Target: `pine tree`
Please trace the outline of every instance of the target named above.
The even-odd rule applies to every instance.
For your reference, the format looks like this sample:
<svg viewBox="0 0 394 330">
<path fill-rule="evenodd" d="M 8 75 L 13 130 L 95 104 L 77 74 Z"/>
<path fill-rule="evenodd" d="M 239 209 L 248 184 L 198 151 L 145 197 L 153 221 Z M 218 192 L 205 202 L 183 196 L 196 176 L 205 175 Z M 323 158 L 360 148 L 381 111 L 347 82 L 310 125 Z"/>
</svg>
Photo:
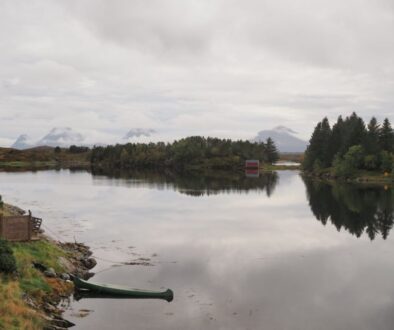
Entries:
<svg viewBox="0 0 394 330">
<path fill-rule="evenodd" d="M 324 168 L 330 166 L 332 161 L 331 156 L 330 148 L 329 147 L 332 133 L 328 119 L 324 118 L 322 122 L 318 123 L 313 133 L 306 151 L 304 160 L 303 165 L 306 170 L 312 170 L 315 168 L 320 167 Z"/>
<path fill-rule="evenodd" d="M 379 143 L 382 150 L 389 152 L 393 152 L 394 150 L 394 133 L 390 122 L 388 118 L 387 117 L 384 121 L 382 126 L 379 132 Z"/>
<path fill-rule="evenodd" d="M 374 118 L 373 116 L 368 125 L 368 130 L 365 137 L 363 145 L 365 150 L 367 154 L 378 154 L 380 150 L 379 143 L 379 132 L 380 130 L 379 125 L 375 117 Z"/>
<path fill-rule="evenodd" d="M 325 168 L 330 166 L 332 162 L 330 150 L 330 143 L 332 131 L 328 120 L 326 116 L 322 121 L 321 130 L 321 141 L 320 152 L 320 156 L 319 158 L 322 163 L 323 167 Z"/>
<path fill-rule="evenodd" d="M 342 118 L 342 116 L 339 116 L 337 121 L 333 126 L 331 136 L 329 143 L 329 155 L 331 166 L 336 156 L 340 151 L 340 149 L 343 142 L 343 136 L 344 122 Z"/>
<path fill-rule="evenodd" d="M 265 147 L 266 157 L 266 161 L 271 164 L 272 164 L 278 161 L 279 159 L 279 155 L 278 151 L 274 142 L 271 138 L 268 138 L 266 141 Z"/>
<path fill-rule="evenodd" d="M 354 111 L 351 116 L 346 118 L 344 122 L 343 137 L 343 143 L 340 152 L 342 157 L 346 153 L 351 146 L 356 145 L 361 145 L 363 142 L 366 134 L 366 130 L 364 122 Z"/>
<path fill-rule="evenodd" d="M 364 168 L 368 170 L 376 170 L 379 166 L 379 156 L 381 149 L 379 143 L 379 138 L 380 126 L 377 121 L 373 116 L 368 125 L 368 130 L 365 135 L 362 145 L 365 151 Z"/>
<path fill-rule="evenodd" d="M 305 158 L 304 156 L 303 166 L 305 170 L 309 171 L 313 170 L 313 168 L 315 160 L 319 158 L 319 149 L 321 146 L 321 138 L 322 124 L 320 121 L 316 126 L 313 132 L 307 148 L 305 152 Z"/>
</svg>

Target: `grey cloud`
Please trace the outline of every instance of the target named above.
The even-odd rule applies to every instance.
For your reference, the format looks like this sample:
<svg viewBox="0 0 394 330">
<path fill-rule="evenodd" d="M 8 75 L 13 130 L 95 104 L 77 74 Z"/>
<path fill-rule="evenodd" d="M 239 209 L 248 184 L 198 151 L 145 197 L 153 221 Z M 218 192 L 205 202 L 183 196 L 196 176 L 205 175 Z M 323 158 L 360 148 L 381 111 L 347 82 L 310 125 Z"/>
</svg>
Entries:
<svg viewBox="0 0 394 330">
<path fill-rule="evenodd" d="M 357 111 L 367 119 L 373 115 L 388 116 L 393 121 L 394 41 L 390 33 L 394 28 L 393 1 L 340 0 L 260 1 L 213 0 L 209 1 L 76 0 L 26 2 L 19 0 L 3 0 L 0 5 L 0 116 L 14 122 L 1 130 L 0 142 L 14 140 L 23 132 L 36 139 L 53 127 L 68 126 L 101 142 L 112 142 L 132 127 L 154 127 L 159 132 L 151 138 L 169 140 L 191 134 L 218 135 L 223 137 L 246 138 L 255 135 L 258 131 L 282 124 L 295 130 L 304 138 L 308 138 L 315 122 L 325 116 L 331 118 Z"/>
<path fill-rule="evenodd" d="M 174 55 L 174 51 L 183 52 L 194 54 L 199 53 L 209 48 L 210 40 L 209 35 L 214 20 L 214 16 L 210 9 L 211 5 L 206 3 L 188 2 L 177 0 L 166 1 L 165 6 L 161 0 L 148 1 L 138 0 L 129 1 L 121 0 L 116 2 L 101 0 L 97 1 L 72 1 L 67 4 L 71 12 L 78 15 L 85 26 L 100 38 L 124 46 L 136 48 L 143 52 L 157 51 L 159 56 L 168 51 Z"/>
<path fill-rule="evenodd" d="M 128 140 L 130 139 L 142 137 L 149 137 L 156 132 L 154 129 L 134 128 L 128 131 L 123 138 L 124 139 Z"/>
<path fill-rule="evenodd" d="M 277 56 L 319 66 L 339 67 L 363 69 L 381 69 L 383 63 L 393 68 L 393 64 L 387 54 L 394 55 L 394 42 L 388 31 L 394 30 L 394 21 L 393 14 L 389 14 L 383 0 L 374 2 L 354 0 L 344 2 L 336 1 L 314 1 L 304 0 L 296 2 L 290 0 L 281 2 L 269 1 L 252 1 L 250 8 L 246 4 L 244 13 L 248 16 L 246 27 L 251 33 L 251 40 L 270 50 L 274 51 Z"/>
</svg>

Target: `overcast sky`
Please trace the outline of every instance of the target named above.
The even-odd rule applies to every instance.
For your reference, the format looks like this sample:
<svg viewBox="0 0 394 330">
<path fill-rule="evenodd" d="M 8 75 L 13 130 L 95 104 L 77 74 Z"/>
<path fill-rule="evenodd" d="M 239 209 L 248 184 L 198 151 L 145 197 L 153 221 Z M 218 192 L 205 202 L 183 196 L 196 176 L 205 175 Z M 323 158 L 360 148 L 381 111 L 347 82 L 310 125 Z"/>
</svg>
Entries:
<svg viewBox="0 0 394 330">
<path fill-rule="evenodd" d="M 151 128 L 157 131 L 155 139 L 169 140 L 190 135 L 205 135 L 235 138 L 251 138 L 260 130 L 284 124 L 298 132 L 300 137 L 308 139 L 317 121 L 327 115 L 330 119 L 356 111 L 367 120 L 373 115 L 394 119 L 394 0 L 388 0 L 181 0 L 33 0 L 29 1 L 0 0 L 0 145 L 9 145 L 23 132 L 38 140 L 53 127 L 68 126 L 85 135 L 89 142 L 116 142 L 132 127 Z"/>
</svg>

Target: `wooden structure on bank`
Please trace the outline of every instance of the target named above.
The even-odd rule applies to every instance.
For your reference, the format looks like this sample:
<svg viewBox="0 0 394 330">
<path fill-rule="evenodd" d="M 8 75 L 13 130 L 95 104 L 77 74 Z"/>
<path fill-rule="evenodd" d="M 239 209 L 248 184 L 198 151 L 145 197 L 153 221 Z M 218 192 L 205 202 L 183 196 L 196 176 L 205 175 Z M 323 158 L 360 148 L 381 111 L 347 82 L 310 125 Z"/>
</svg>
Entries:
<svg viewBox="0 0 394 330">
<path fill-rule="evenodd" d="M 248 169 L 258 169 L 260 166 L 260 161 L 258 160 L 246 160 L 245 163 L 245 168 Z"/>
<path fill-rule="evenodd" d="M 42 219 L 40 218 L 33 217 L 30 211 L 28 215 L 6 216 L 0 216 L 0 238 L 10 241 L 27 241 L 36 240 L 41 227 Z"/>
</svg>

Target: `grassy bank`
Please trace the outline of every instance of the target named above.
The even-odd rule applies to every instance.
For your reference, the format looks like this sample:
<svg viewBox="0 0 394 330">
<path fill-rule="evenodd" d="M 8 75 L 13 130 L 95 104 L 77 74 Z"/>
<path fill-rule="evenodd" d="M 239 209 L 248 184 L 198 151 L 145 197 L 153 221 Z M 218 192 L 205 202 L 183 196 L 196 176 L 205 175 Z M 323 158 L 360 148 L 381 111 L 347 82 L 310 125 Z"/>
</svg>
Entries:
<svg viewBox="0 0 394 330">
<path fill-rule="evenodd" d="M 12 171 L 25 170 L 40 170 L 49 169 L 72 168 L 90 168 L 90 162 L 86 161 L 65 161 L 61 162 L 53 161 L 10 161 L 5 162 L 0 161 L 0 169 Z"/>
<path fill-rule="evenodd" d="M 52 268 L 58 273 L 66 272 L 60 261 L 61 257 L 70 258 L 69 253 L 60 248 L 57 244 L 43 237 L 40 241 L 17 243 L 9 243 L 16 261 L 17 273 L 10 275 L 4 273 L 0 273 L 0 329 L 8 330 L 11 329 L 42 329 L 46 322 L 46 316 L 44 310 L 44 306 L 48 303 L 52 303 L 58 301 L 60 297 L 69 295 L 73 291 L 73 286 L 71 282 L 67 282 L 60 279 L 47 277 L 41 272 L 33 267 L 33 262 L 39 263 Z M 4 215 L 12 215 L 13 208 L 5 204 L 0 213 Z"/>
<path fill-rule="evenodd" d="M 17 280 L 4 276 L 0 276 L 0 329 L 8 330 L 29 329 L 42 329 L 44 325 L 43 316 L 28 306 L 22 298 L 24 293 L 21 289 Z"/>
<path fill-rule="evenodd" d="M 289 170 L 299 170 L 302 168 L 299 166 L 279 165 L 265 164 L 259 168 L 263 171 L 272 171 Z"/>
<path fill-rule="evenodd" d="M 31 266 L 34 261 L 53 267 L 58 272 L 64 272 L 63 268 L 59 263 L 59 256 L 67 257 L 66 253 L 50 241 L 42 240 L 40 241 L 25 243 L 15 243 L 11 244 L 17 264 L 18 276 L 0 274 L 0 329 L 42 329 L 46 322 L 45 313 L 40 309 L 45 303 L 57 300 L 59 296 L 65 296 L 69 294 L 73 288 L 72 284 L 55 278 L 47 278 L 39 271 Z"/>
<path fill-rule="evenodd" d="M 4 161 L 0 161 L 0 168 L 34 168 L 51 167 L 55 167 L 59 164 L 58 163 L 54 161 Z"/>
</svg>

